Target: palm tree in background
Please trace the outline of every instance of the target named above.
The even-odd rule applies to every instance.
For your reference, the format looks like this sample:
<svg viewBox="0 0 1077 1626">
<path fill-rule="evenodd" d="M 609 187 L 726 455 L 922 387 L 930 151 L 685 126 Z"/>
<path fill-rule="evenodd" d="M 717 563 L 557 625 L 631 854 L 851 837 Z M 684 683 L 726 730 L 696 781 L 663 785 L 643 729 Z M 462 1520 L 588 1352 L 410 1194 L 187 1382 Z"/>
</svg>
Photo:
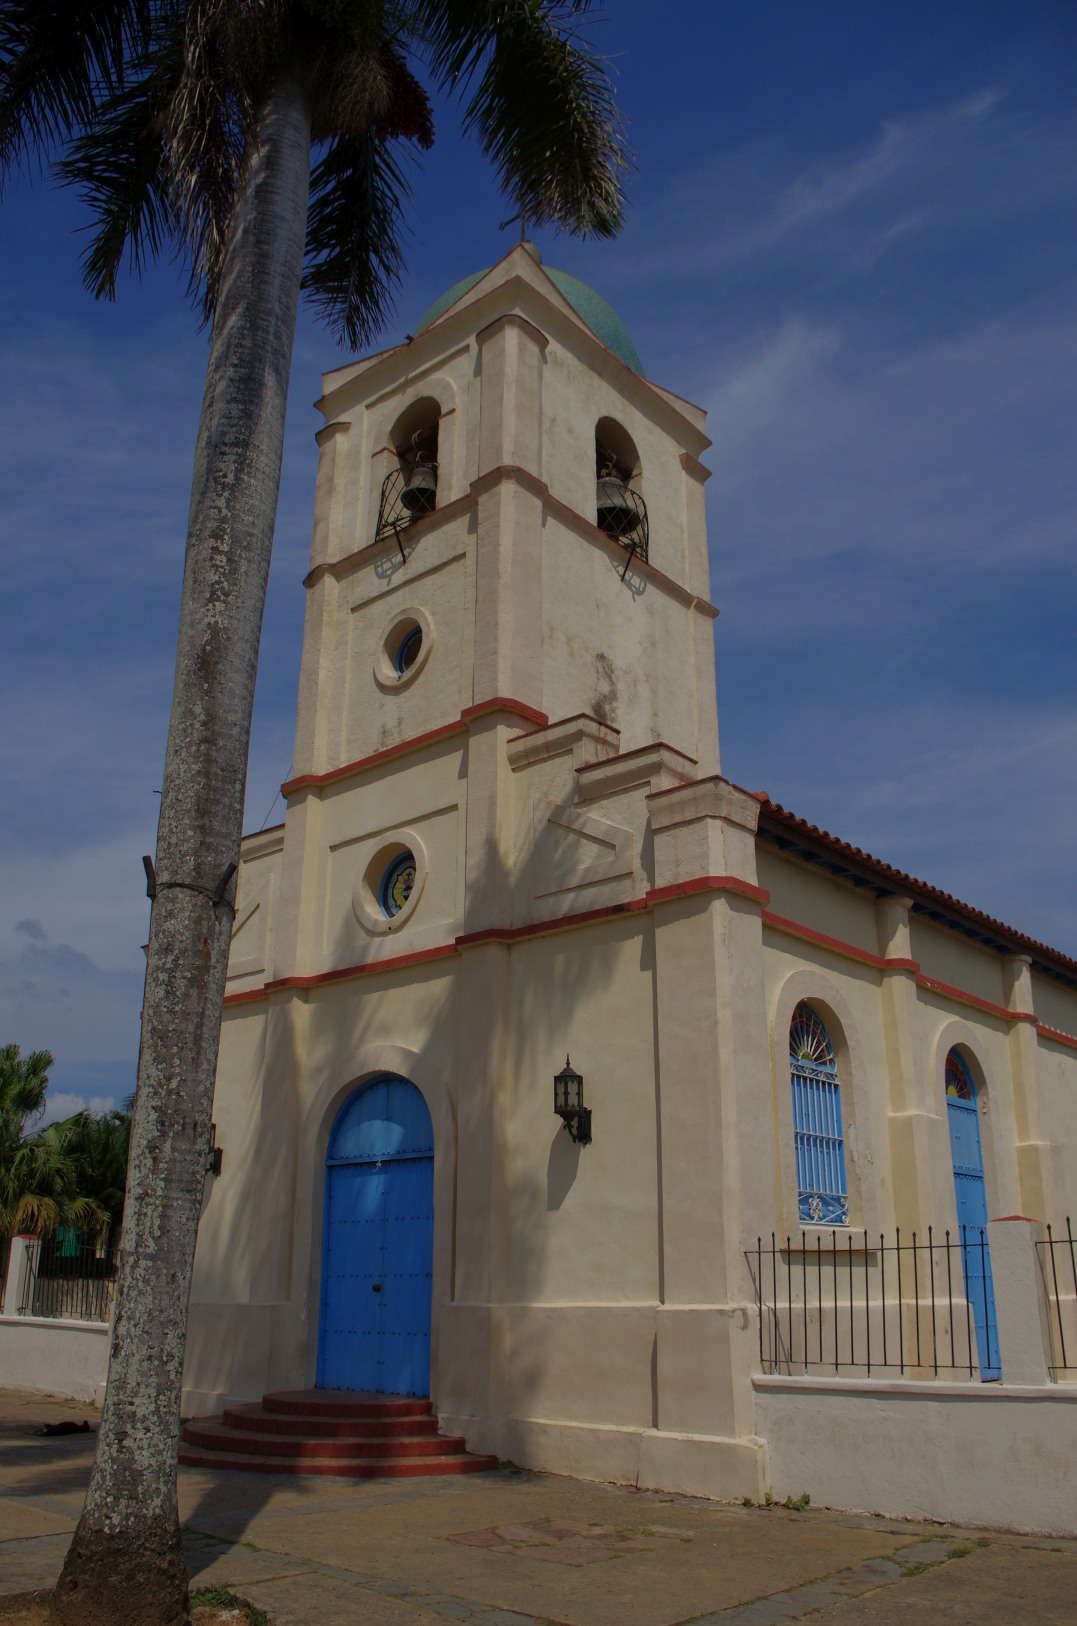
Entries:
<svg viewBox="0 0 1077 1626">
<path fill-rule="evenodd" d="M 88 200 L 96 226 L 83 265 L 91 292 L 112 297 L 125 257 L 135 265 L 177 246 L 189 267 L 191 288 L 212 328 L 189 516 L 176 674 L 165 766 L 128 1194 L 107 1395 L 90 1489 L 52 1607 L 64 1626 L 175 1626 L 189 1618 L 175 1486 L 185 1326 L 209 1136 L 259 639 L 280 474 L 287 388 L 300 284 L 348 345 L 363 345 L 377 332 L 402 269 L 401 234 L 408 197 L 405 155 L 435 138 L 427 84 L 455 97 L 517 211 L 533 223 L 610 237 L 620 228 L 626 155 L 605 70 L 574 30 L 589 0 L 111 0 L 0 0 L 0 167 L 43 157 Z"/>
<path fill-rule="evenodd" d="M 89 1174 L 90 1160 L 78 1155 L 65 1134 L 65 1126 L 51 1125 L 40 1131 L 33 1127 L 45 1108 L 49 1072 L 55 1060 L 47 1050 L 35 1051 L 23 1057 L 17 1043 L 0 1046 L 0 1242 L 23 1231 L 38 1236 L 51 1236 L 62 1226 L 74 1233 L 104 1234 L 109 1222 L 109 1211 L 95 1199 Z M 119 1203 L 122 1211 L 122 1172 Z"/>
</svg>

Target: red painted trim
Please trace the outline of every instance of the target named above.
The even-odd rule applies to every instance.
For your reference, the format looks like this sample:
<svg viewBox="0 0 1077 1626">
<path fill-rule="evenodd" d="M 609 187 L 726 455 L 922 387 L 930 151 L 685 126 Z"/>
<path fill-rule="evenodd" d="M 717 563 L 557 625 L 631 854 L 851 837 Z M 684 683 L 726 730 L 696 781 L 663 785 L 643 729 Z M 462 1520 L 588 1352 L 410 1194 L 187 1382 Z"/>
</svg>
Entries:
<svg viewBox="0 0 1077 1626">
<path fill-rule="evenodd" d="M 293 989 L 307 989 L 357 978 L 370 973 L 396 970 L 437 960 L 454 957 L 457 952 L 456 946 L 451 943 L 383 959 L 374 960 L 313 975 L 298 975 L 269 981 L 260 988 L 225 996 L 225 1005 L 240 1004 L 281 991 Z"/>
<path fill-rule="evenodd" d="M 395 549 L 398 545 L 395 535 L 385 535 L 335 560 L 324 560 L 313 566 L 303 580 L 302 585 L 310 590 L 325 574 L 338 577 L 364 559 L 390 547 Z M 468 492 L 408 524 L 406 535 L 413 541 L 416 534 L 421 538 L 440 528 L 436 521 L 450 520 L 473 505 L 473 500 Z"/>
<path fill-rule="evenodd" d="M 1033 1013 L 1011 1011 L 992 1002 L 921 973 L 916 978 L 917 986 L 953 999 L 959 1002 L 1009 1022 L 1019 1021 L 1036 1023 L 1036 1018 Z"/>
<path fill-rule="evenodd" d="M 831 950 L 836 953 L 879 970 L 900 969 L 919 972 L 921 966 L 916 961 L 899 958 L 888 959 L 764 909 L 762 923 L 786 934 Z"/>
<path fill-rule="evenodd" d="M 325 773 L 300 775 L 282 785 L 281 792 L 286 798 L 302 789 L 327 786 L 362 773 L 375 766 L 403 755 L 409 754 L 466 732 L 472 721 L 499 712 L 508 712 L 545 727 L 548 722 L 546 715 L 523 703 L 509 699 L 496 698 L 465 708 L 457 720 L 408 739 Z"/>
<path fill-rule="evenodd" d="M 1077 1037 L 1052 1028 L 1045 1024 L 1037 1022 L 1037 1032 L 1038 1036 L 1077 1050 Z"/>
<path fill-rule="evenodd" d="M 326 786 L 361 773 L 388 760 L 417 751 L 427 746 L 464 733 L 467 725 L 461 720 L 457 720 L 401 742 L 322 774 L 304 774 L 281 785 L 281 793 L 286 797 L 301 789 Z"/>
<path fill-rule="evenodd" d="M 265 985 L 252 989 L 225 995 L 223 1003 L 225 1007 L 230 1007 L 250 1003 L 264 999 L 266 995 Z"/>
<path fill-rule="evenodd" d="M 648 899 L 636 898 L 617 904 L 513 928 L 492 927 L 459 936 L 455 940 L 456 947 L 461 948 L 489 942 L 511 943 L 538 936 L 551 934 L 600 921 L 647 910 Z"/>
<path fill-rule="evenodd" d="M 769 902 L 771 894 L 765 889 L 730 875 L 696 877 L 687 881 L 649 890 L 646 895 L 647 904 L 655 904 L 686 896 L 721 892 L 734 894 L 762 904 Z"/>
<path fill-rule="evenodd" d="M 461 722 L 467 722 L 500 712 L 507 712 L 516 715 L 540 728 L 548 726 L 550 720 L 546 714 L 528 704 L 509 698 L 493 697 L 461 710 Z"/>
</svg>

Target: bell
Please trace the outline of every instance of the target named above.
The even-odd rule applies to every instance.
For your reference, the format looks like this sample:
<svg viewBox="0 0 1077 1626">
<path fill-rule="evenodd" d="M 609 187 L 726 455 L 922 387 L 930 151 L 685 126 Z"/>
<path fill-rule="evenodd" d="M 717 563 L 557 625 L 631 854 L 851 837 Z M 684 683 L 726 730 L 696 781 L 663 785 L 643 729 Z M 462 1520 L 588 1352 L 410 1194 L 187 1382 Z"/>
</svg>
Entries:
<svg viewBox="0 0 1077 1626">
<path fill-rule="evenodd" d="M 437 485 L 435 469 L 431 465 L 418 463 L 411 470 L 401 496 L 402 505 L 414 516 L 419 517 L 430 512 L 436 507 L 436 495 Z"/>
<path fill-rule="evenodd" d="M 597 527 L 611 537 L 618 538 L 628 535 L 639 526 L 640 518 L 638 511 L 629 499 L 629 493 L 623 481 L 614 474 L 606 474 L 598 479 L 596 489 Z"/>
</svg>

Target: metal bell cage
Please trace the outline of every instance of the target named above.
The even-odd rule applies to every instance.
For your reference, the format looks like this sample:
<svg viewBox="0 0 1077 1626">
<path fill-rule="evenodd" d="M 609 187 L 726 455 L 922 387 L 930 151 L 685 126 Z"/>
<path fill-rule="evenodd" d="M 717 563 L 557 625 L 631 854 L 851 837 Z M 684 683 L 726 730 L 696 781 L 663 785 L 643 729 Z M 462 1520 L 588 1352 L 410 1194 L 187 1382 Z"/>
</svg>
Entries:
<svg viewBox="0 0 1077 1626">
<path fill-rule="evenodd" d="M 642 496 L 628 485 L 614 455 L 599 447 L 597 451 L 596 522 L 598 528 L 629 551 L 622 576 L 623 581 L 635 555 L 639 555 L 645 562 L 649 557 L 649 526 L 647 510 Z"/>
<path fill-rule="evenodd" d="M 387 475 L 382 484 L 375 541 L 391 534 L 395 536 L 403 551 L 401 534 L 412 524 L 434 510 L 437 502 L 438 464 L 436 460 L 436 436 L 429 430 L 415 435 L 406 451 L 399 452 L 400 464 Z"/>
</svg>

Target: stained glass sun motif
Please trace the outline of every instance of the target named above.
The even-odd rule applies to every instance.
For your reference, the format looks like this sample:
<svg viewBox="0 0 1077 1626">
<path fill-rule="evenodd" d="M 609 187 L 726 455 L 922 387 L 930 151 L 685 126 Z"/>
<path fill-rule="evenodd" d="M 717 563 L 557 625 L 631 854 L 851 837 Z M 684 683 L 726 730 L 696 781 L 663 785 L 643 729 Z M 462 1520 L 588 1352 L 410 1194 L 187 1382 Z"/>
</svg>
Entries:
<svg viewBox="0 0 1077 1626">
<path fill-rule="evenodd" d="M 808 1004 L 800 1003 L 795 1009 L 790 1028 L 790 1054 L 792 1060 L 825 1070 L 835 1070 L 836 1064 L 834 1052 L 825 1028 L 813 1009 Z"/>
<path fill-rule="evenodd" d="M 974 1100 L 974 1093 L 968 1073 L 962 1060 L 956 1052 L 952 1051 L 947 1055 L 945 1073 L 945 1092 L 947 1097 L 968 1101 Z"/>
<path fill-rule="evenodd" d="M 380 903 L 384 914 L 390 918 L 399 914 L 410 898 L 415 883 L 416 867 L 414 855 L 408 850 L 397 856 L 389 865 L 382 879 L 380 890 Z"/>
</svg>

